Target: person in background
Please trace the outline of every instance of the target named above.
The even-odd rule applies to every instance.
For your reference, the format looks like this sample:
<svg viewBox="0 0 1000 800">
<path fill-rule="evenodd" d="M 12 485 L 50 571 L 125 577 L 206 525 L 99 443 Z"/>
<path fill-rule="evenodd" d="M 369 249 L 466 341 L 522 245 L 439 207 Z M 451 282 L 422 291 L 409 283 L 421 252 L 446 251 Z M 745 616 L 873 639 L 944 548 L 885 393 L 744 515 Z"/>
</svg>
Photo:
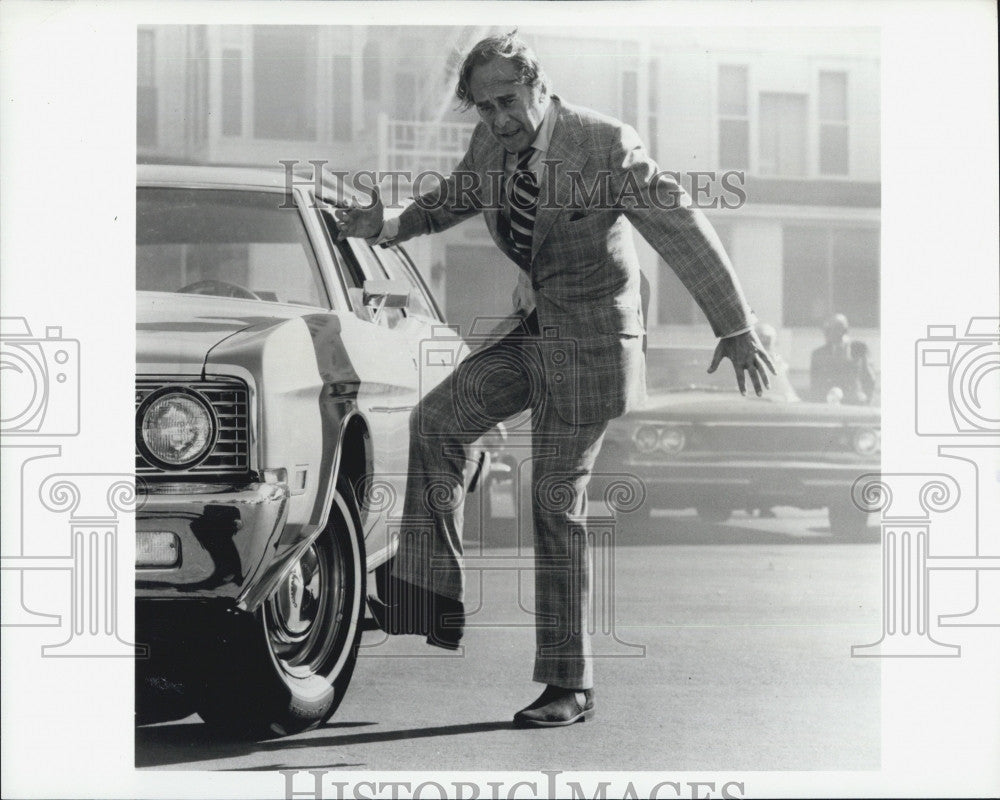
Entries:
<svg viewBox="0 0 1000 800">
<path fill-rule="evenodd" d="M 848 335 L 849 328 L 847 318 L 838 312 L 828 319 L 823 328 L 826 343 L 812 352 L 810 368 L 810 395 L 818 402 L 841 402 L 845 404 L 864 405 L 872 402 L 875 389 L 875 376 L 869 361 L 869 350 L 866 343 L 852 340 Z"/>
</svg>

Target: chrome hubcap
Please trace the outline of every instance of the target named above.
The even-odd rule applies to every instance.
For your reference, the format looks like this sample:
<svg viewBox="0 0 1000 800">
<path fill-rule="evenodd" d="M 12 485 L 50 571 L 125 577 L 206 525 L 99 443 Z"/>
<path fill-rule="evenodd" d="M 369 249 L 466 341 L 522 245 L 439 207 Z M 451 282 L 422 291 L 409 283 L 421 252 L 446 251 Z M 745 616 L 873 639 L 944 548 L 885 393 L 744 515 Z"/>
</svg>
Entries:
<svg viewBox="0 0 1000 800">
<path fill-rule="evenodd" d="M 322 598 L 321 576 L 316 554 L 314 548 L 310 548 L 294 566 L 276 592 L 275 601 L 278 622 L 282 630 L 291 638 L 297 638 L 307 634 L 316 619 L 316 615 Z"/>
<path fill-rule="evenodd" d="M 344 565 L 335 547 L 332 559 L 328 543 L 325 548 L 318 540 L 307 548 L 281 581 L 267 603 L 266 612 L 267 635 L 272 650 L 284 669 L 296 672 L 301 669 L 315 670 L 325 663 L 337 639 L 345 600 L 345 584 Z"/>
</svg>

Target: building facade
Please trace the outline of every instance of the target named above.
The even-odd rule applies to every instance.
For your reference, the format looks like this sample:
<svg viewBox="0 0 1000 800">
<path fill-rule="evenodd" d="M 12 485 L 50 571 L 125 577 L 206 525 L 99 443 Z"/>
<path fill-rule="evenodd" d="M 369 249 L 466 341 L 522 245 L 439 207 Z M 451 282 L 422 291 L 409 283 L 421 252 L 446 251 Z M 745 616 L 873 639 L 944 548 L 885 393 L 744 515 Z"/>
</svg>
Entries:
<svg viewBox="0 0 1000 800">
<path fill-rule="evenodd" d="M 662 169 L 677 172 L 708 215 L 733 261 L 758 316 L 779 330 L 778 346 L 802 385 L 811 350 L 822 341 L 818 326 L 833 312 L 846 313 L 855 336 L 867 341 L 875 358 L 879 352 L 880 124 L 879 32 L 871 29 L 645 28 L 521 28 L 521 34 L 535 47 L 556 95 L 622 119 L 635 127 Z M 146 26 L 138 31 L 138 158 L 276 166 L 280 160 L 325 160 L 334 169 L 449 170 L 463 153 L 475 121 L 474 111 L 459 113 L 453 93 L 458 64 L 469 45 L 496 29 L 479 27 Z M 443 234 L 413 242 L 452 321 L 468 331 L 475 316 L 507 313 L 516 270 L 491 242 L 481 220 L 473 220 Z M 709 327 L 667 264 L 637 236 L 641 262 L 652 288 L 648 323 L 651 343 L 712 344 Z M 719 183 L 724 172 L 745 198 L 741 203 Z"/>
</svg>

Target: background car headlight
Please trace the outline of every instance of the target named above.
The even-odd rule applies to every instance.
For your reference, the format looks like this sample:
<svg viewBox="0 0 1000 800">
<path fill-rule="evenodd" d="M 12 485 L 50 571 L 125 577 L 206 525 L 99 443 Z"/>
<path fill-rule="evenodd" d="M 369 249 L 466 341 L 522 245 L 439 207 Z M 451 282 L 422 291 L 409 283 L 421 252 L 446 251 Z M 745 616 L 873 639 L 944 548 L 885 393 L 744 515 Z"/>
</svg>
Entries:
<svg viewBox="0 0 1000 800">
<path fill-rule="evenodd" d="M 861 429 L 854 434 L 853 441 L 854 450 L 860 455 L 871 455 L 880 452 L 880 433 L 872 429 Z"/>
<path fill-rule="evenodd" d="M 139 409 L 137 422 L 138 428 L 137 445 L 147 458 L 168 468 L 183 468 L 192 466 L 207 456 L 215 442 L 217 427 L 211 405 L 197 393 L 191 390 L 174 389 L 151 396 Z"/>
<path fill-rule="evenodd" d="M 684 431 L 678 428 L 666 427 L 660 433 L 660 445 L 661 449 L 668 453 L 673 455 L 681 452 L 685 446 L 686 442 L 686 437 Z"/>
<path fill-rule="evenodd" d="M 659 434 L 656 428 L 651 426 L 646 425 L 638 428 L 635 432 L 633 437 L 637 447 L 640 452 L 647 453 L 652 451 L 656 448 L 659 438 Z"/>
</svg>

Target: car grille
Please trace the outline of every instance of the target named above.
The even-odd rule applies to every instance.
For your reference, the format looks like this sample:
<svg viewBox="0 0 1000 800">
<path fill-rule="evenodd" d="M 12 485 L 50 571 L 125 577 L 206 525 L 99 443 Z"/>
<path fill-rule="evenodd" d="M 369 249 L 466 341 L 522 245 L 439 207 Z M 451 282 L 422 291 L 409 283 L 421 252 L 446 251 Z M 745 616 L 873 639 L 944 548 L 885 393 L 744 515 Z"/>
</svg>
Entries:
<svg viewBox="0 0 1000 800">
<path fill-rule="evenodd" d="M 183 387 L 196 390 L 207 399 L 218 417 L 219 427 L 217 440 L 209 456 L 199 464 L 186 470 L 166 470 L 152 464 L 143 457 L 137 446 L 135 456 L 135 470 L 137 475 L 169 475 L 173 477 L 187 474 L 203 476 L 212 474 L 227 475 L 250 472 L 249 447 L 249 405 L 247 384 L 235 379 L 202 381 L 194 378 L 188 380 L 171 378 L 160 380 L 136 379 L 135 404 L 136 412 L 147 397 L 161 389 L 171 387 Z"/>
<path fill-rule="evenodd" d="M 851 431 L 842 426 L 826 428 L 768 426 L 764 427 L 740 426 L 699 427 L 692 438 L 691 449 L 719 453 L 724 452 L 754 454 L 809 454 L 818 456 L 852 451 Z"/>
</svg>

